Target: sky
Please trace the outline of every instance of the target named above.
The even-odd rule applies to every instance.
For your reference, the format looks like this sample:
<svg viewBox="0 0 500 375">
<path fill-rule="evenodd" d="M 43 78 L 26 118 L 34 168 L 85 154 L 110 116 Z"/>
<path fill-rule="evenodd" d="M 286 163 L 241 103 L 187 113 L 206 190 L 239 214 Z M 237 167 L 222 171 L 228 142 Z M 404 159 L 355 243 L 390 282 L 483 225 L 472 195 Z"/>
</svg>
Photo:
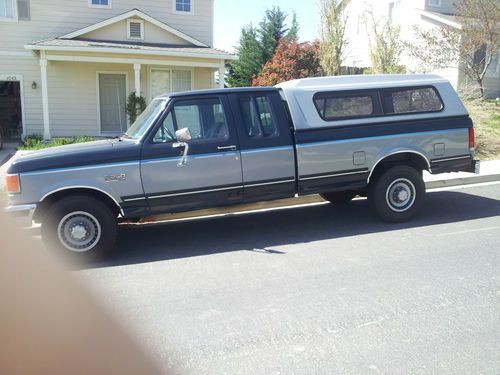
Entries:
<svg viewBox="0 0 500 375">
<path fill-rule="evenodd" d="M 214 47 L 230 52 L 234 52 L 234 48 L 238 43 L 241 32 L 241 28 L 251 23 L 256 27 L 262 19 L 266 9 L 274 6 L 278 6 L 288 14 L 287 22 L 290 23 L 292 19 L 292 11 L 296 12 L 299 25 L 299 41 L 311 41 L 317 38 L 319 34 L 320 17 L 317 2 L 314 0 L 215 0 L 214 39 Z"/>
</svg>

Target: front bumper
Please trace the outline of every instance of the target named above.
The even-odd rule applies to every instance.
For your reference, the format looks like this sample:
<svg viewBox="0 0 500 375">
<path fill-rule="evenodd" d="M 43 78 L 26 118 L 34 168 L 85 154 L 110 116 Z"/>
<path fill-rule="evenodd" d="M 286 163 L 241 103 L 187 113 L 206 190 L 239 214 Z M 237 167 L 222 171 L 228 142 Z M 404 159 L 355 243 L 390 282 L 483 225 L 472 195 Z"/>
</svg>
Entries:
<svg viewBox="0 0 500 375">
<path fill-rule="evenodd" d="M 33 218 L 34 212 L 37 206 L 36 204 L 26 204 L 24 205 L 13 205 L 5 207 L 4 210 L 5 213 L 11 216 L 22 218 L 23 221 L 26 221 L 25 226 L 31 226 Z"/>
</svg>

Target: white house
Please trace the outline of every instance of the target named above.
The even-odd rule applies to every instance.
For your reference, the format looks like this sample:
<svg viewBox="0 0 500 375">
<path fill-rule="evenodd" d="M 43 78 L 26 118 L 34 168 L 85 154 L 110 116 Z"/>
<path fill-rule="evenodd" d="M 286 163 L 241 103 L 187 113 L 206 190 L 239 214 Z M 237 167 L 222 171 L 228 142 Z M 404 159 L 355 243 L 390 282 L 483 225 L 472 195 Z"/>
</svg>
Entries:
<svg viewBox="0 0 500 375">
<path fill-rule="evenodd" d="M 350 43 L 346 65 L 350 66 L 367 67 L 371 66 L 370 55 L 370 41 L 372 37 L 372 16 L 377 21 L 391 20 L 390 22 L 400 27 L 402 40 L 408 42 L 417 41 L 414 29 L 416 25 L 424 29 L 439 27 L 446 25 L 456 27 L 460 26 L 454 14 L 456 0 L 349 0 L 347 7 L 348 16 L 347 33 Z M 484 82 L 486 95 L 492 97 L 500 96 L 500 50 L 489 68 Z M 449 79 L 457 90 L 464 82 L 465 78 L 458 68 L 458 62 L 451 62 L 452 68 L 430 71 Z M 409 72 L 421 72 L 425 70 L 421 63 L 404 52 L 400 63 L 405 66 Z"/>
<path fill-rule="evenodd" d="M 224 64 L 236 57 L 213 47 L 214 0 L 33 0 L 0 0 L 0 119 L 12 134 L 17 126 L 23 135 L 40 134 L 45 138 L 80 135 L 99 136 L 115 135 L 126 130 L 129 125 L 125 110 L 127 96 L 132 90 L 149 100 L 157 95 L 171 92 L 215 87 L 214 73 L 224 74 Z"/>
</svg>

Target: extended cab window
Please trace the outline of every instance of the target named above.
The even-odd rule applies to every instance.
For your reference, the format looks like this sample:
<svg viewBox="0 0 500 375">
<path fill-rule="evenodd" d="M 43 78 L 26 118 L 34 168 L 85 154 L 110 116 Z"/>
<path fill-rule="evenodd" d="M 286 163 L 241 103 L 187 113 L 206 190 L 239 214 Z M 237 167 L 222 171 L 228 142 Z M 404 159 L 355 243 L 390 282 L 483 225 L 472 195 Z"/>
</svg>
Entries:
<svg viewBox="0 0 500 375">
<path fill-rule="evenodd" d="M 245 125 L 245 128 L 248 136 L 253 138 L 258 137 L 266 137 L 279 136 L 279 129 L 274 115 L 272 109 L 269 97 L 267 96 L 248 96 L 239 98 L 239 104 Z"/>
<path fill-rule="evenodd" d="M 229 133 L 228 126 L 225 117 L 223 107 L 219 99 L 215 98 L 203 99 L 176 102 L 167 115 L 155 136 L 153 140 L 155 143 L 170 142 L 175 140 L 175 131 L 184 128 L 189 128 L 193 140 L 223 140 L 228 139 Z"/>
<path fill-rule="evenodd" d="M 328 121 L 368 116 L 380 114 L 375 101 L 378 100 L 375 95 L 371 93 L 348 94 L 332 93 L 321 93 L 314 96 L 314 103 L 319 114 L 323 120 Z"/>
<path fill-rule="evenodd" d="M 383 101 L 384 101 L 384 112 L 390 114 L 398 114 L 424 112 L 428 112 L 439 111 L 443 108 L 443 104 L 435 89 L 431 87 L 426 87 L 422 88 L 400 89 L 394 89 L 386 90 Z"/>
</svg>

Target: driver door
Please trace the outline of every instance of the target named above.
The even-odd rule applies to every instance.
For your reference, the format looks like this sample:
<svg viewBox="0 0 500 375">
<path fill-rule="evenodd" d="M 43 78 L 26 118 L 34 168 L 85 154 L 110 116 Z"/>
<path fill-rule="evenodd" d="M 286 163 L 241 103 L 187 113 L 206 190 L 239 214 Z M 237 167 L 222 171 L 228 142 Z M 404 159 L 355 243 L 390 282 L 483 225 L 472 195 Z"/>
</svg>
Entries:
<svg viewBox="0 0 500 375">
<path fill-rule="evenodd" d="M 241 202 L 243 193 L 242 173 L 239 148 L 232 120 L 225 108 L 228 107 L 225 96 L 205 96 L 173 99 L 153 134 L 145 141 L 141 163 L 141 172 L 144 190 L 152 213 L 175 212 L 227 205 Z M 191 131 L 192 140 L 188 142 L 188 156 L 184 166 L 180 162 L 185 148 L 175 148 L 175 131 L 186 127 Z"/>
</svg>

